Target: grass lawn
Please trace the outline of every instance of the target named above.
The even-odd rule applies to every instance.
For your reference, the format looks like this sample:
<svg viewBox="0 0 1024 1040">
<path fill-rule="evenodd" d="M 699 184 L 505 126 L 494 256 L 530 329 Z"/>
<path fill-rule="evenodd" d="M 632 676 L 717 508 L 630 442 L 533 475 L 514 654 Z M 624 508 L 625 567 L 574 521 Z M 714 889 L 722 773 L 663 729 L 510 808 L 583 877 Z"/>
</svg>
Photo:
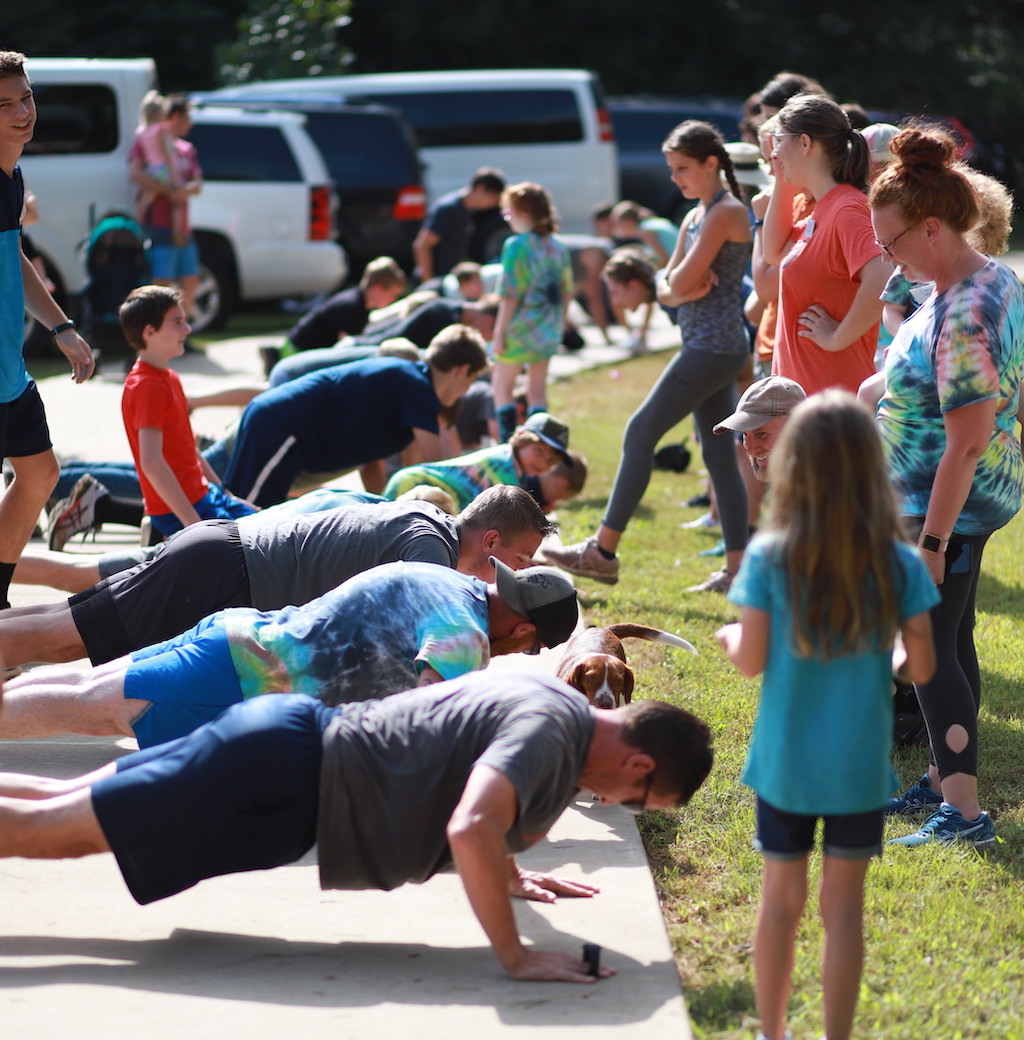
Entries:
<svg viewBox="0 0 1024 1040">
<path fill-rule="evenodd" d="M 757 911 L 761 862 L 751 846 L 753 794 L 738 781 L 756 708 L 759 684 L 741 676 L 719 651 L 713 631 L 738 613 L 720 594 L 685 594 L 682 589 L 704 578 L 719 562 L 695 555 L 716 542 L 718 532 L 684 531 L 679 525 L 698 514 L 679 505 L 701 487 L 699 452 L 683 475 L 657 472 L 621 546 L 621 582 L 611 587 L 579 579 L 581 601 L 589 622 L 638 621 L 685 635 L 701 651 L 699 657 L 632 640 L 629 650 L 639 693 L 687 706 L 707 720 L 715 733 L 717 757 L 712 776 L 685 813 L 646 813 L 641 824 L 697 1037 L 737 1039 L 757 1036 L 750 945 Z M 1021 622 L 1024 573 L 1024 521 L 1019 517 L 988 543 L 978 597 L 977 639 L 984 686 L 981 720 L 981 802 L 995 820 L 1000 843 L 991 853 L 936 848 L 890 850 L 869 870 L 865 912 L 867 951 L 855 1036 L 891 1040 L 1024 1038 L 1024 761 L 1024 626 Z M 591 475 L 583 495 L 560 513 L 563 540 L 572 542 L 595 531 L 614 476 L 624 424 L 668 360 L 660 355 L 597 370 L 551 388 L 550 407 L 571 426 L 573 446 L 588 455 Z M 790 1013 L 794 1037 L 819 1037 L 823 1031 L 819 968 L 823 933 L 811 899 L 798 938 Z M 925 770 L 928 753 L 923 749 L 899 755 L 896 771 L 909 784 Z M 886 836 L 908 833 L 917 825 L 894 821 Z M 820 855 L 812 857 L 812 892 Z M 694 449 L 690 422 L 682 427 Z"/>
</svg>

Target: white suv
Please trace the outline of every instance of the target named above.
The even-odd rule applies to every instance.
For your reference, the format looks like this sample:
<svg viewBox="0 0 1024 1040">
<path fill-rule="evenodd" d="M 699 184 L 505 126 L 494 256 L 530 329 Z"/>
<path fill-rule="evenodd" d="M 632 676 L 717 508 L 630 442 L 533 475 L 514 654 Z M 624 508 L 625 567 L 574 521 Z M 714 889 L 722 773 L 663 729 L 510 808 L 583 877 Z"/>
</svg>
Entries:
<svg viewBox="0 0 1024 1040">
<path fill-rule="evenodd" d="M 190 220 L 198 243 L 202 265 L 200 290 L 194 308 L 196 328 L 219 326 L 240 300 L 263 300 L 328 291 L 340 285 L 347 273 L 347 259 L 335 240 L 335 195 L 321 155 L 304 128 L 304 117 L 289 112 L 253 112 L 219 107 L 193 110 L 193 126 L 188 139 L 195 144 L 204 179 L 202 191 L 190 201 Z"/>
<path fill-rule="evenodd" d="M 349 267 L 343 250 L 332 240 L 335 203 L 333 189 L 321 155 L 305 130 L 302 116 L 276 112 L 256 113 L 219 109 L 214 112 L 196 111 L 192 136 L 206 180 L 202 193 L 192 200 L 190 210 L 200 249 L 203 282 L 198 327 L 221 324 L 238 301 L 271 299 L 328 292 L 343 280 Z M 56 294 L 66 308 L 86 283 L 83 244 L 96 223 L 110 210 L 133 211 L 134 190 L 127 176 L 127 160 L 142 98 L 156 82 L 152 59 L 30 59 L 26 67 L 35 90 L 38 112 L 36 132 L 21 162 L 26 182 L 38 199 L 40 221 L 28 230 L 56 286 Z M 51 350 L 53 344 L 44 332 L 25 348 Z"/>
</svg>

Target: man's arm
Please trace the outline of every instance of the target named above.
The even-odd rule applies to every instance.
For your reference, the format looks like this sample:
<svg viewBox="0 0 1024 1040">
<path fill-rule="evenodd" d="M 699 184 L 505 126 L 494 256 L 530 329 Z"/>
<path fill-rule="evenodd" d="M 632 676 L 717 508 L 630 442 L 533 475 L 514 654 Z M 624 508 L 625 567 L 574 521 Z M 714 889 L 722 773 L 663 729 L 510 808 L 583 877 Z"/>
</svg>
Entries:
<svg viewBox="0 0 1024 1040">
<path fill-rule="evenodd" d="M 421 281 L 426 281 L 433 277 L 433 248 L 440 240 L 440 236 L 425 226 L 419 231 L 413 243 L 412 250 L 415 263 Z"/>
<path fill-rule="evenodd" d="M 163 431 L 156 427 L 141 427 L 139 431 L 139 465 L 149 482 L 183 525 L 187 527 L 201 519 L 182 488 L 174 472 L 164 458 L 162 449 L 163 439 Z"/>
<path fill-rule="evenodd" d="M 595 981 L 581 960 L 567 953 L 548 952 L 526 947 L 522 943 L 511 905 L 510 890 L 516 888 L 528 893 L 532 885 L 553 891 L 540 881 L 556 883 L 542 875 L 525 876 L 510 868 L 505 836 L 515 821 L 518 805 L 515 789 L 506 776 L 490 766 L 476 765 L 470 775 L 462 796 L 447 826 L 447 836 L 453 859 L 472 907 L 502 965 L 513 979 L 528 981 L 564 981 L 591 983 Z M 606 977 L 614 973 L 614 969 L 602 967 L 599 975 Z M 574 894 L 590 895 L 590 891 L 582 891 Z"/>
<path fill-rule="evenodd" d="M 54 300 L 35 267 L 22 252 L 21 262 L 26 310 L 46 328 L 55 328 L 64 323 L 68 318 Z M 92 375 L 94 370 L 94 359 L 90 345 L 71 327 L 55 337 L 56 345 L 70 362 L 75 383 L 82 383 Z"/>
</svg>

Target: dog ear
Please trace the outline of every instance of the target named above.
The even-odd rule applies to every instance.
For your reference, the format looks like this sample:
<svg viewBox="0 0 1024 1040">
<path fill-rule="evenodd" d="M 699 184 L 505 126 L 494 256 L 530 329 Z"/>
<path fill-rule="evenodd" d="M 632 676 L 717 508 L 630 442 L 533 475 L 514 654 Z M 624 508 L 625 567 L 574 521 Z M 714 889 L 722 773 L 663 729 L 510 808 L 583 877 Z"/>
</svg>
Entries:
<svg viewBox="0 0 1024 1040">
<path fill-rule="evenodd" d="M 627 667 L 623 676 L 623 682 L 622 699 L 624 704 L 630 704 L 634 685 L 634 675 L 633 670 Z"/>
<path fill-rule="evenodd" d="M 584 688 L 583 679 L 585 673 L 586 665 L 586 661 L 579 661 L 568 672 L 560 676 L 562 680 L 586 696 L 586 692 Z"/>
</svg>

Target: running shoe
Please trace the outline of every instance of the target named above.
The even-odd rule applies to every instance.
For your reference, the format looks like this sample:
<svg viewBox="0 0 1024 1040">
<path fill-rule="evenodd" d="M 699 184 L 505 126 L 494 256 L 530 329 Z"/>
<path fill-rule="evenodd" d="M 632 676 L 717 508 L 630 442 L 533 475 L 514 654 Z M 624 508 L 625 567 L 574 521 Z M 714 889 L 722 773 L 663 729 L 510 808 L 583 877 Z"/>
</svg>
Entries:
<svg viewBox="0 0 1024 1040">
<path fill-rule="evenodd" d="M 609 559 L 604 556 L 598 547 L 596 537 L 592 536 L 583 542 L 564 546 L 546 546 L 542 550 L 546 562 L 554 565 L 572 574 L 592 579 L 607 584 L 616 584 L 619 577 L 619 560 L 617 556 Z"/>
<path fill-rule="evenodd" d="M 47 528 L 48 545 L 51 550 L 58 551 L 62 550 L 67 541 L 76 534 L 88 531 L 97 526 L 95 518 L 96 501 L 109 494 L 107 488 L 89 474 L 85 474 L 75 484 L 69 496 L 55 506 L 49 517 Z"/>
<path fill-rule="evenodd" d="M 682 524 L 682 529 L 692 530 L 703 529 L 711 529 L 719 527 L 719 521 L 709 513 L 705 513 L 695 519 Z"/>
<path fill-rule="evenodd" d="M 959 844 L 968 845 L 978 849 L 988 849 L 994 847 L 996 840 L 994 825 L 986 812 L 982 812 L 975 821 L 967 821 L 957 809 L 948 803 L 942 802 L 938 810 L 927 819 L 918 831 L 900 838 L 890 840 L 887 844 L 914 847 L 934 842 L 946 844 Z"/>
<path fill-rule="evenodd" d="M 926 771 L 919 781 L 898 796 L 888 800 L 885 809 L 886 815 L 911 815 L 926 811 L 933 814 L 942 803 L 942 794 L 931 787 L 929 775 Z"/>
<path fill-rule="evenodd" d="M 716 544 L 709 548 L 696 553 L 700 557 L 721 557 L 725 555 L 725 542 L 721 538 Z"/>
<path fill-rule="evenodd" d="M 735 575 L 727 569 L 723 568 L 714 572 L 703 582 L 687 588 L 686 592 L 713 592 L 728 593 Z"/>
</svg>

